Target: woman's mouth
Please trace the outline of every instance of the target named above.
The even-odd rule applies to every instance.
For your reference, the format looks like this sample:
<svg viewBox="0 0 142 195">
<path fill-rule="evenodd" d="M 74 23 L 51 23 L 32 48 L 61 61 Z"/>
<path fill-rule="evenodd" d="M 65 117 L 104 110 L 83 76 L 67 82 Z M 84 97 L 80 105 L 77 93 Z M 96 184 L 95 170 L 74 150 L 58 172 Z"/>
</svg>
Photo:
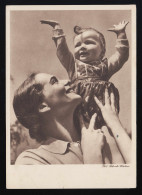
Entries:
<svg viewBox="0 0 142 195">
<path fill-rule="evenodd" d="M 74 93 L 74 90 L 72 88 L 68 88 L 66 91 L 66 94 L 70 93 Z"/>
</svg>

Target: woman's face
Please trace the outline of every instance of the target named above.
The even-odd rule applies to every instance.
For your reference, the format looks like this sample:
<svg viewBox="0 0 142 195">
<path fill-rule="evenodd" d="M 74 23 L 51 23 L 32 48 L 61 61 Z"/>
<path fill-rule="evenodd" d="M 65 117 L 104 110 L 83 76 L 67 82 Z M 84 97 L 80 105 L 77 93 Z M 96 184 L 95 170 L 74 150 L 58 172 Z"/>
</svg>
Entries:
<svg viewBox="0 0 142 195">
<path fill-rule="evenodd" d="M 68 105 L 70 107 L 77 106 L 81 101 L 81 96 L 78 95 L 73 92 L 73 90 L 71 90 L 69 86 L 64 86 L 66 85 L 61 82 L 62 81 L 58 81 L 56 77 L 45 73 L 38 73 L 35 78 L 37 83 L 40 83 L 44 85 L 43 93 L 44 97 L 44 100 L 48 105 L 51 109 L 63 108 L 63 107 Z M 67 82 L 66 83 L 67 85 Z"/>
</svg>

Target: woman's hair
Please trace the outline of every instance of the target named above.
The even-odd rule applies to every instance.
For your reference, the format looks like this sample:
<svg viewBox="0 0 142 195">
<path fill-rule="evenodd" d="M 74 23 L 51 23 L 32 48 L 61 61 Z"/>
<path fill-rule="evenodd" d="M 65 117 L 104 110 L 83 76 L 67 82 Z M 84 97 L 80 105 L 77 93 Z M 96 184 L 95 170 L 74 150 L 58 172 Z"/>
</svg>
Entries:
<svg viewBox="0 0 142 195">
<path fill-rule="evenodd" d="M 41 102 L 42 102 L 43 96 L 43 92 L 42 94 L 43 88 L 43 84 L 37 83 L 36 84 L 35 77 L 38 74 L 36 73 L 32 73 L 21 85 L 15 92 L 15 93 L 13 101 L 13 107 L 17 118 L 21 124 L 29 130 L 30 137 L 35 139 L 40 142 L 41 141 L 42 141 L 44 137 L 41 126 L 40 119 L 38 112 L 38 107 Z"/>
<path fill-rule="evenodd" d="M 102 60 L 105 54 L 106 50 L 106 45 L 104 35 L 97 30 L 93 28 L 82 28 L 78 26 L 75 26 L 74 29 L 75 34 L 77 35 L 81 34 L 86 31 L 95 31 L 99 36 L 100 41 L 102 50 L 100 57 L 100 60 Z"/>
</svg>

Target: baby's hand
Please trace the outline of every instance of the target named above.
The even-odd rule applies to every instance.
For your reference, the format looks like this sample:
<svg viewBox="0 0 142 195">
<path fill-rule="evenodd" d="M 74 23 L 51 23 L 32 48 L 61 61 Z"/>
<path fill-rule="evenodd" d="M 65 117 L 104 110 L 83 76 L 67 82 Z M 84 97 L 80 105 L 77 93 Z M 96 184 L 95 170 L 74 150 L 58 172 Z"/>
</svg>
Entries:
<svg viewBox="0 0 142 195">
<path fill-rule="evenodd" d="M 60 26 L 59 22 L 52 20 L 41 20 L 41 22 L 40 20 L 41 24 L 48 24 L 54 28 L 57 29 L 55 28 L 60 28 Z"/>
<path fill-rule="evenodd" d="M 117 35 L 117 33 L 124 32 L 126 27 L 129 22 L 127 21 L 123 21 L 121 22 L 117 25 L 113 25 L 113 27 L 108 29 L 108 31 L 111 31 L 116 33 Z"/>
</svg>

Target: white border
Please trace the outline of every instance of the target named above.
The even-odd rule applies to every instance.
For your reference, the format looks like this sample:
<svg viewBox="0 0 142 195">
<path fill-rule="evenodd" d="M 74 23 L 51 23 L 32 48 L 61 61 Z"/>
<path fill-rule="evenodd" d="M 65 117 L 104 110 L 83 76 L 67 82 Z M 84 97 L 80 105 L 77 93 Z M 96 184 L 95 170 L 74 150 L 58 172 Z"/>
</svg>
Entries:
<svg viewBox="0 0 142 195">
<path fill-rule="evenodd" d="M 28 11 L 33 10 L 40 10 L 38 11 L 43 10 L 130 10 L 135 9 L 135 5 L 43 5 L 45 6 L 39 5 L 33 5 L 35 6 L 30 5 L 12 6 L 11 5 L 6 7 L 7 11 L 10 10 L 8 11 L 17 10 L 30 10 Z"/>
<path fill-rule="evenodd" d="M 36 188 L 39 189 L 44 188 L 48 189 L 53 188 L 136 188 L 136 5 L 89 5 L 91 6 L 83 5 L 55 5 L 41 6 L 37 5 L 33 6 L 21 6 L 7 6 L 6 9 L 6 121 L 7 119 L 6 128 L 6 141 L 7 145 L 6 150 L 6 185 L 8 189 L 19 189 L 23 188 L 30 189 Z M 129 167 L 108 167 L 106 168 L 101 165 L 52 165 L 48 166 L 36 165 L 29 166 L 23 165 L 10 165 L 10 117 L 9 113 L 10 107 L 10 50 L 10 12 L 15 10 L 51 10 L 131 10 L 132 14 L 132 53 L 132 120 L 132 141 L 132 162 Z"/>
</svg>

